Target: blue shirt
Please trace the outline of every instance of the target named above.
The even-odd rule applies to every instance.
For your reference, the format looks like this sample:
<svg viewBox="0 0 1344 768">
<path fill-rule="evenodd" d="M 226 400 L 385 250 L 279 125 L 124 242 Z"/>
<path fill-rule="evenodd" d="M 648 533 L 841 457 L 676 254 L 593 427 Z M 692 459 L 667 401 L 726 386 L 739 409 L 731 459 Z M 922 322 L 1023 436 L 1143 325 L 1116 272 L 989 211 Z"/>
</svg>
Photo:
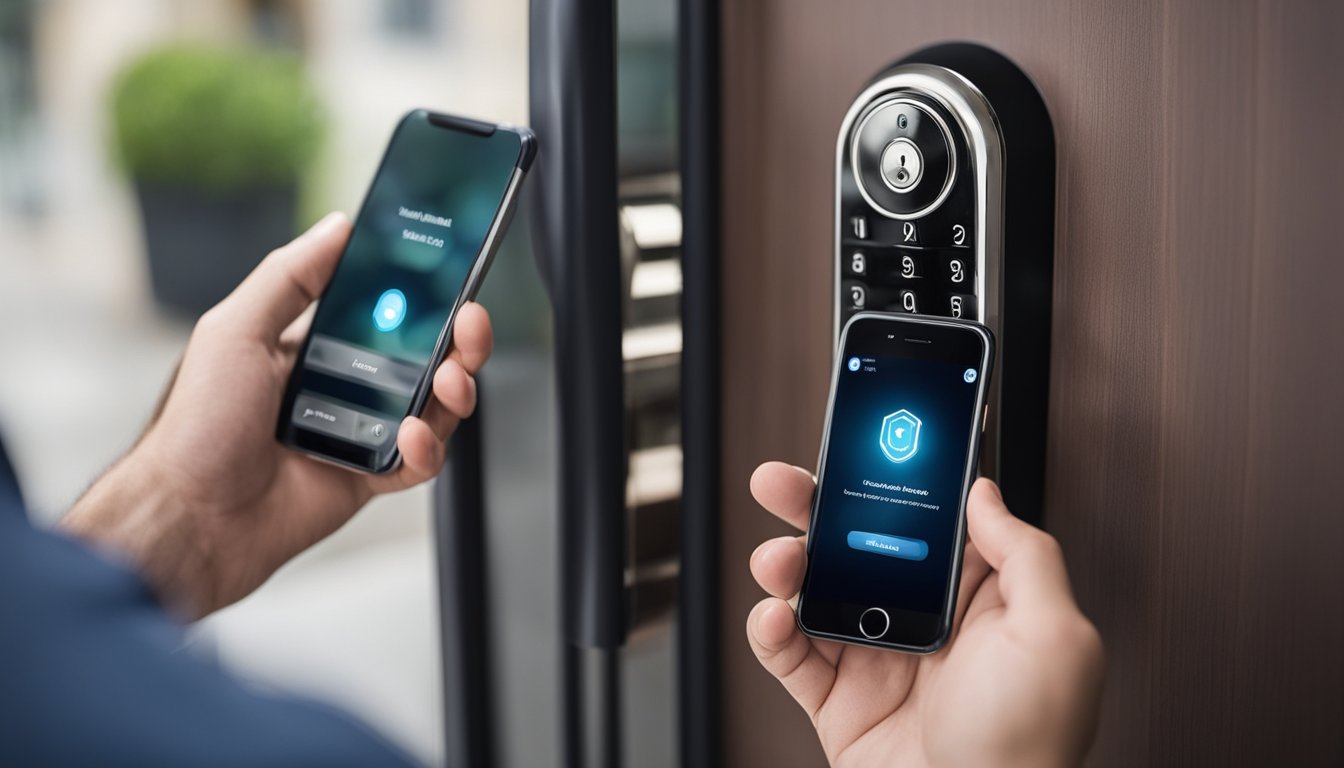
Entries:
<svg viewBox="0 0 1344 768">
<path fill-rule="evenodd" d="M 132 572 L 107 561 L 71 539 L 32 528 L 23 510 L 14 477 L 0 444 L 0 765 L 67 766 L 91 765 L 108 766 L 406 766 L 409 760 L 367 729 L 334 709 L 303 701 L 259 695 L 223 671 L 183 651 L 183 629 L 167 617 L 142 581 Z"/>
</svg>

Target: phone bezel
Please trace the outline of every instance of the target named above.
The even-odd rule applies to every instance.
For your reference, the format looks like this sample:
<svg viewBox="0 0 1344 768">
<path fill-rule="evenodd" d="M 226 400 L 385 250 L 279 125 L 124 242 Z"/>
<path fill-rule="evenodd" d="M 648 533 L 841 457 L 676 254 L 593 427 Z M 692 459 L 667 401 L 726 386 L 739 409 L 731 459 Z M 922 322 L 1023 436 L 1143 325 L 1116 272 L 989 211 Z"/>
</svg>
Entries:
<svg viewBox="0 0 1344 768">
<path fill-rule="evenodd" d="M 994 337 L 987 327 L 975 322 L 916 315 L 874 312 L 860 312 L 851 317 L 842 330 L 833 365 L 832 378 L 817 468 L 817 490 L 813 495 L 809 520 L 809 531 L 815 530 L 825 481 L 826 456 L 830 442 L 836 395 L 841 373 L 841 363 L 852 328 L 861 323 L 877 322 L 895 329 L 903 340 L 912 334 L 934 328 L 973 333 L 980 341 L 979 377 L 963 474 L 949 574 L 941 614 L 930 614 L 936 633 L 929 643 L 910 643 L 870 639 L 861 634 L 856 623 L 852 633 L 807 626 L 803 617 L 814 554 L 815 538 L 809 536 L 807 544 L 808 563 L 795 611 L 795 621 L 802 632 L 811 637 L 851 644 L 919 654 L 933 653 L 945 645 L 950 636 L 954 610 L 959 589 L 966 534 L 966 503 L 970 488 L 978 473 L 978 459 L 983 420 L 975 414 L 984 414 L 994 359 Z"/>
<path fill-rule="evenodd" d="M 432 389 L 433 376 L 449 352 L 456 317 L 463 304 L 475 298 L 516 208 L 522 183 L 537 153 L 537 141 L 531 130 L 524 127 L 490 123 L 423 109 L 409 111 L 398 121 L 360 206 L 355 225 L 364 216 L 373 189 L 384 170 L 403 128 L 413 121 L 422 120 L 437 129 L 486 137 L 501 131 L 515 135 L 519 143 L 518 156 L 481 246 L 472 261 L 472 266 L 439 334 L 429 360 L 417 383 L 406 415 L 421 415 Z M 311 327 L 305 337 L 287 381 L 277 422 L 276 437 L 285 446 L 323 461 L 365 473 L 384 474 L 393 471 L 401 464 L 401 454 L 394 441 L 385 461 L 379 462 L 379 450 L 360 446 L 352 442 L 304 428 L 293 423 L 292 410 L 299 391 L 300 374 L 314 332 Z M 326 297 L 330 282 L 317 301 L 319 305 Z"/>
</svg>

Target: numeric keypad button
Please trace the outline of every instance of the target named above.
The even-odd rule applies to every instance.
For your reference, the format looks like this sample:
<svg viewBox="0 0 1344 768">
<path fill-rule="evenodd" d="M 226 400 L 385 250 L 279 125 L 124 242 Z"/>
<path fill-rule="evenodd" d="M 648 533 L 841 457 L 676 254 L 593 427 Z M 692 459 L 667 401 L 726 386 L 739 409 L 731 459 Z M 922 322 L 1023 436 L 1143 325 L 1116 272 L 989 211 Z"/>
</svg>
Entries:
<svg viewBox="0 0 1344 768">
<path fill-rule="evenodd" d="M 974 295 L 960 294 L 952 294 L 947 298 L 946 311 L 949 317 L 960 319 L 976 319 L 978 313 Z"/>
<path fill-rule="evenodd" d="M 910 279 L 919 277 L 921 273 L 918 262 L 913 254 L 903 253 L 900 260 L 899 274 L 901 278 Z"/>
<path fill-rule="evenodd" d="M 898 299 L 897 306 L 898 310 L 910 313 L 917 313 L 920 311 L 919 302 L 917 295 L 913 290 L 907 289 L 903 289 L 898 294 Z"/>
<path fill-rule="evenodd" d="M 851 254 L 849 261 L 849 272 L 854 275 L 861 276 L 867 274 L 867 256 L 862 252 L 857 251 Z"/>
<path fill-rule="evenodd" d="M 953 247 L 966 248 L 971 247 L 970 233 L 967 226 L 959 223 L 951 225 L 950 234 L 950 241 Z"/>
<path fill-rule="evenodd" d="M 958 286 L 970 284 L 970 271 L 967 260 L 960 257 L 949 259 L 947 266 L 947 278 L 952 284 Z"/>
<path fill-rule="evenodd" d="M 860 310 L 865 308 L 867 304 L 867 291 L 864 285 L 858 284 L 851 284 L 848 288 L 847 295 L 849 309 Z"/>
<path fill-rule="evenodd" d="M 850 222 L 851 232 L 855 239 L 864 240 L 868 238 L 867 218 L 861 215 L 851 216 Z"/>
<path fill-rule="evenodd" d="M 905 221 L 901 223 L 901 244 L 912 245 L 918 245 L 920 241 L 918 225 L 913 221 Z"/>
</svg>

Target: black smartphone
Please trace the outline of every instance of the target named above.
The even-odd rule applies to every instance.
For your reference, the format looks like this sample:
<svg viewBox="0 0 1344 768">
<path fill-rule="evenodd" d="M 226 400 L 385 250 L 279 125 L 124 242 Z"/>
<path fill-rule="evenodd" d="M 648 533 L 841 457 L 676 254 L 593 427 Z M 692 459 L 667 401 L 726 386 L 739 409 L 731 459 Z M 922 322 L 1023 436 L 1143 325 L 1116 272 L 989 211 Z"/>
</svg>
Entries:
<svg viewBox="0 0 1344 768">
<path fill-rule="evenodd" d="M 476 295 L 517 203 L 519 189 L 536 153 L 536 140 L 529 130 L 418 110 L 408 113 L 397 126 L 362 205 L 333 278 L 319 300 L 311 326 L 289 379 L 278 419 L 277 438 L 288 447 L 355 469 L 378 474 L 398 466 L 397 431 L 404 416 L 420 414 L 430 393 L 433 374 L 449 350 L 457 309 Z"/>
<path fill-rule="evenodd" d="M 979 324 L 948 319 L 872 312 L 854 315 L 842 331 L 819 462 L 808 540 L 808 563 L 797 607 L 797 624 L 809 636 L 917 653 L 934 652 L 948 640 L 959 582 L 965 531 L 965 505 L 976 471 L 994 348 L 992 333 Z"/>
</svg>

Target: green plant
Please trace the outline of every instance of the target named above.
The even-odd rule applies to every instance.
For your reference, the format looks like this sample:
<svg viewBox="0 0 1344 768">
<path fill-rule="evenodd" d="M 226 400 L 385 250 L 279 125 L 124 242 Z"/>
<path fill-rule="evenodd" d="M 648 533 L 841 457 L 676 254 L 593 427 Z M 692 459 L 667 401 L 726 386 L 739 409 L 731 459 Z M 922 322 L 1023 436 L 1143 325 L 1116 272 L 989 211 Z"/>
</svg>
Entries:
<svg viewBox="0 0 1344 768">
<path fill-rule="evenodd" d="M 261 185 L 296 183 L 316 157 L 325 123 L 316 95 L 297 57 L 281 53 L 197 45 L 174 45 L 150 51 L 130 64 L 115 82 L 112 93 L 115 153 L 126 172 L 138 180 L 174 183 L 223 192 Z"/>
</svg>

